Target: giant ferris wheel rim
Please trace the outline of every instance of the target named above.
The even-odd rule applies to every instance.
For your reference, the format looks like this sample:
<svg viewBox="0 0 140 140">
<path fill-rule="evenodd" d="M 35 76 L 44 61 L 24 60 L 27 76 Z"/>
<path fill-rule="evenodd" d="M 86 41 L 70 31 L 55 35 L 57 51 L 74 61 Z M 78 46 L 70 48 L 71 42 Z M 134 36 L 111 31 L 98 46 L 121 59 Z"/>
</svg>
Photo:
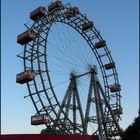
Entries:
<svg viewBox="0 0 140 140">
<path fill-rule="evenodd" d="M 82 23 L 90 21 L 84 16 L 84 15 L 79 12 L 78 16 L 76 16 L 75 15 L 74 20 L 70 19 L 69 20 L 67 19 L 65 14 L 64 11 L 66 11 L 70 8 L 68 7 L 62 7 L 64 8 L 57 11 L 58 12 L 56 17 L 52 14 L 47 15 L 44 17 L 33 23 L 33 25 L 29 28 L 33 30 L 34 30 L 37 23 L 38 21 L 40 25 L 39 26 L 48 27 L 45 29 L 47 30 L 42 29 L 42 27 L 39 29 L 38 34 L 39 35 L 41 31 L 45 32 L 46 36 L 45 45 L 47 42 L 47 38 L 49 34 L 50 29 L 52 24 L 58 22 L 66 24 L 70 26 L 78 32 L 86 41 L 90 47 L 94 54 L 94 55 L 96 58 L 100 67 L 101 72 L 104 83 L 105 92 L 108 97 L 110 95 L 109 88 L 108 78 L 104 66 L 105 63 L 102 60 L 100 56 L 100 55 L 95 47 L 95 44 L 88 38 L 90 38 L 88 34 L 81 29 L 81 25 L 78 25 L 77 22 L 81 22 Z M 55 92 L 51 83 L 51 78 L 48 71 L 47 61 L 46 57 L 48 56 L 46 55 L 44 55 L 46 68 L 46 73 L 48 77 L 50 88 L 53 94 L 57 104 L 58 105 L 60 109 L 61 108 L 60 104 L 56 96 Z M 40 111 L 37 106 L 36 103 L 33 98 L 33 94 L 30 87 L 29 83 L 27 83 L 28 91 L 29 89 L 29 94 L 34 105 L 38 114 L 40 114 Z M 50 104 L 50 105 L 53 109 L 53 106 L 47 94 L 45 85 L 43 79 L 43 78 L 41 71 L 39 75 L 44 89 L 44 90 L 47 99 Z M 95 27 L 94 28 L 89 30 L 101 41 L 103 41 L 103 39 Z M 110 52 L 106 45 L 105 44 L 104 50 L 110 62 L 114 62 Z M 112 69 L 112 71 L 114 78 L 114 82 L 115 84 L 119 84 L 116 67 Z M 41 69 L 39 57 L 39 46 L 40 48 L 39 44 L 37 48 L 38 50 L 37 54 L 38 58 L 38 67 L 40 71 Z M 28 65 L 26 61 L 28 59 L 24 59 L 24 70 L 28 70 L 27 65 Z M 39 93 L 38 95 L 39 101 L 44 109 L 45 109 L 45 107 L 41 99 Z M 26 58 L 27 48 L 25 44 L 24 53 L 24 58 Z M 34 86 L 36 90 L 37 91 L 38 91 L 37 86 L 37 81 L 34 81 Z M 50 22 L 46 23 L 50 17 L 51 17 L 54 19 Z M 34 69 L 33 62 L 31 62 L 31 68 Z M 46 48 L 44 48 L 44 54 L 46 54 Z M 57 114 L 54 109 L 54 113 L 57 117 Z M 34 48 L 34 43 L 36 42 L 33 42 L 32 47 L 33 48 Z M 48 115 L 47 109 L 46 112 Z M 39 39 L 40 35 L 39 37 L 38 35 L 38 39 Z M 32 53 L 33 53 L 33 49 L 32 49 Z M 115 93 L 118 94 L 118 93 L 119 92 Z M 53 122 L 53 119 L 52 120 Z"/>
</svg>

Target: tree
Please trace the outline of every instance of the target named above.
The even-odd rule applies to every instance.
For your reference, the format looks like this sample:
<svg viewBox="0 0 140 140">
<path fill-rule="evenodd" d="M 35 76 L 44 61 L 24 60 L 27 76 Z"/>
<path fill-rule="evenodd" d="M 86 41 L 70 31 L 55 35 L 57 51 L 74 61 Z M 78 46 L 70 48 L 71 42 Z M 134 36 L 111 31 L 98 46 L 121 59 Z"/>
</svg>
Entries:
<svg viewBox="0 0 140 140">
<path fill-rule="evenodd" d="M 64 131 L 56 129 L 56 128 L 48 126 L 46 129 L 42 129 L 40 133 L 43 134 L 64 134 Z"/>
<path fill-rule="evenodd" d="M 133 123 L 128 126 L 125 131 L 124 130 L 122 135 L 123 139 L 124 140 L 140 140 L 140 117 L 136 117 L 138 118 L 135 118 Z"/>
</svg>

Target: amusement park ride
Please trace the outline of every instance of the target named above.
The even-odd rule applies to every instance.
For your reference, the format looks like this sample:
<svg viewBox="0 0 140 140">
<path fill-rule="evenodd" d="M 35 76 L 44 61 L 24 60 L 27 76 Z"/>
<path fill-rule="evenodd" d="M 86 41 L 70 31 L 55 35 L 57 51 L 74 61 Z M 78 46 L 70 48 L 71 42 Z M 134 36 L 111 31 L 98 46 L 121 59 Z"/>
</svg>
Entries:
<svg viewBox="0 0 140 140">
<path fill-rule="evenodd" d="M 122 111 L 121 102 L 121 94 L 120 96 L 121 87 L 119 83 L 118 76 L 115 63 L 107 46 L 105 40 L 101 36 L 99 31 L 95 27 L 92 21 L 88 20 L 86 16 L 81 13 L 78 7 L 73 7 L 69 4 L 64 5 L 61 1 L 55 1 L 46 8 L 41 6 L 30 13 L 30 18 L 32 21 L 32 26 L 27 26 L 27 31 L 17 36 L 17 43 L 23 46 L 23 53 L 16 55 L 23 60 L 24 69 L 22 73 L 17 74 L 16 82 L 20 84 L 26 84 L 29 92 L 29 94 L 25 96 L 30 98 L 35 108 L 36 112 L 31 118 L 31 125 L 37 125 L 44 124 L 50 133 L 53 130 L 62 134 L 78 134 L 82 135 L 86 134 L 91 135 L 97 135 L 100 140 L 121 140 L 121 130 L 118 122 L 121 118 Z M 71 70 L 67 73 L 68 81 L 67 86 L 63 86 L 64 92 L 62 97 L 62 91 L 55 89 L 53 82 L 54 78 L 60 84 L 61 79 L 55 78 L 56 74 L 51 66 L 56 64 L 50 61 L 53 56 L 49 50 L 48 43 L 49 43 L 48 39 L 52 26 L 58 23 L 69 26 L 70 29 L 75 30 L 86 43 L 85 49 L 90 50 L 90 53 L 97 62 L 97 64 L 88 64 L 88 69 L 84 70 L 80 68 L 86 66 L 76 67 L 73 61 L 75 57 L 76 53 L 67 54 L 64 60 L 59 59 L 59 55 L 55 61 L 58 65 L 67 62 L 68 65 L 73 65 L 80 73 Z M 83 98 L 81 97 L 81 93 L 79 81 L 81 81 L 84 79 L 86 90 L 85 96 L 86 104 L 83 103 Z M 54 53 L 60 50 L 62 52 L 60 57 L 63 58 L 65 54 L 63 52 L 61 46 L 57 46 L 57 50 L 53 49 Z M 77 60 L 79 64 L 83 64 L 81 60 Z M 84 77 L 88 77 L 89 80 L 85 81 Z M 67 47 L 67 51 L 72 48 Z M 79 53 L 82 48 L 79 47 Z M 61 69 L 62 73 L 63 75 L 63 69 Z M 61 98 L 59 95 L 61 92 Z"/>
</svg>

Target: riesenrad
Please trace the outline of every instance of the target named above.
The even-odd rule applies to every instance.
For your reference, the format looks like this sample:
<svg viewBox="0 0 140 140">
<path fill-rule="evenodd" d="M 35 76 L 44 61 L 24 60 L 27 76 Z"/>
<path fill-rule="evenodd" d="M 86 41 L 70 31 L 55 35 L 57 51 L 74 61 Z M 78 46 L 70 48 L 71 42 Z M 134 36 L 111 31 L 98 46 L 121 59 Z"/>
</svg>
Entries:
<svg viewBox="0 0 140 140">
<path fill-rule="evenodd" d="M 50 133 L 75 134 L 91 134 L 98 135 L 101 140 L 117 140 L 122 138 L 120 136 L 121 130 L 118 123 L 121 118 L 122 110 L 120 99 L 121 99 L 120 91 L 121 87 L 118 80 L 118 75 L 115 63 L 107 46 L 106 42 L 95 27 L 92 21 L 91 21 L 79 11 L 78 7 L 73 7 L 69 4 L 64 5 L 61 1 L 55 1 L 46 8 L 41 6 L 30 13 L 31 25 L 26 25 L 27 31 L 17 36 L 17 43 L 23 45 L 23 52 L 16 56 L 22 59 L 24 68 L 22 73 L 17 74 L 16 82 L 22 84 L 27 84 L 29 94 L 24 97 L 30 98 L 35 108 L 35 114 L 32 115 L 31 120 L 31 125 L 38 125 L 45 124 L 49 134 Z"/>
</svg>

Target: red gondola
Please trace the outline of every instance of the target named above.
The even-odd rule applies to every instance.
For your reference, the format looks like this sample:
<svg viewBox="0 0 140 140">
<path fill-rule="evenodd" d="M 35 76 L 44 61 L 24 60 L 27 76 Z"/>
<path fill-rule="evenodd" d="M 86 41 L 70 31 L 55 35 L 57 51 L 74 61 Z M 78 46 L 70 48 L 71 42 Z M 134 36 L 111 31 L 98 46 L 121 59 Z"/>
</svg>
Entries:
<svg viewBox="0 0 140 140">
<path fill-rule="evenodd" d="M 85 31 L 89 29 L 93 28 L 93 22 L 91 21 L 87 22 L 89 23 L 84 23 L 82 26 L 82 30 Z"/>
<path fill-rule="evenodd" d="M 96 49 L 97 49 L 101 48 L 105 46 L 105 41 L 103 40 L 104 41 L 97 42 L 95 45 Z"/>
<path fill-rule="evenodd" d="M 62 2 L 61 1 L 57 1 L 48 6 L 48 11 L 50 12 L 54 11 L 53 12 L 59 9 L 62 9 Z"/>
<path fill-rule="evenodd" d="M 45 114 L 43 114 L 39 115 L 31 116 L 31 125 L 35 125 L 46 124 L 50 123 L 50 117 L 49 116 Z"/>
<path fill-rule="evenodd" d="M 78 7 L 74 7 L 70 9 L 68 9 L 68 10 L 65 14 L 67 18 L 70 18 L 77 15 L 79 12 L 79 11 Z"/>
<path fill-rule="evenodd" d="M 119 115 L 123 113 L 122 110 L 123 109 L 114 109 L 113 111 L 114 115 Z"/>
<path fill-rule="evenodd" d="M 22 45 L 23 45 L 33 40 L 34 39 L 34 35 L 32 30 L 28 29 L 30 30 L 28 30 L 17 36 L 17 43 L 21 44 Z"/>
<path fill-rule="evenodd" d="M 45 16 L 45 8 L 41 6 L 39 7 L 30 13 L 30 20 L 31 18 L 34 22 L 35 21 L 44 16 Z"/>
<path fill-rule="evenodd" d="M 115 67 L 115 63 L 113 62 L 109 63 L 104 65 L 104 66 L 106 70 L 108 70 Z"/>
<path fill-rule="evenodd" d="M 34 71 L 30 70 L 27 70 L 27 71 L 17 74 L 16 78 L 16 82 L 22 84 L 26 83 L 35 79 L 35 75 Z"/>
<path fill-rule="evenodd" d="M 110 88 L 110 92 L 116 92 L 121 90 L 121 86 L 117 84 L 113 84 L 115 85 L 111 85 Z"/>
</svg>

